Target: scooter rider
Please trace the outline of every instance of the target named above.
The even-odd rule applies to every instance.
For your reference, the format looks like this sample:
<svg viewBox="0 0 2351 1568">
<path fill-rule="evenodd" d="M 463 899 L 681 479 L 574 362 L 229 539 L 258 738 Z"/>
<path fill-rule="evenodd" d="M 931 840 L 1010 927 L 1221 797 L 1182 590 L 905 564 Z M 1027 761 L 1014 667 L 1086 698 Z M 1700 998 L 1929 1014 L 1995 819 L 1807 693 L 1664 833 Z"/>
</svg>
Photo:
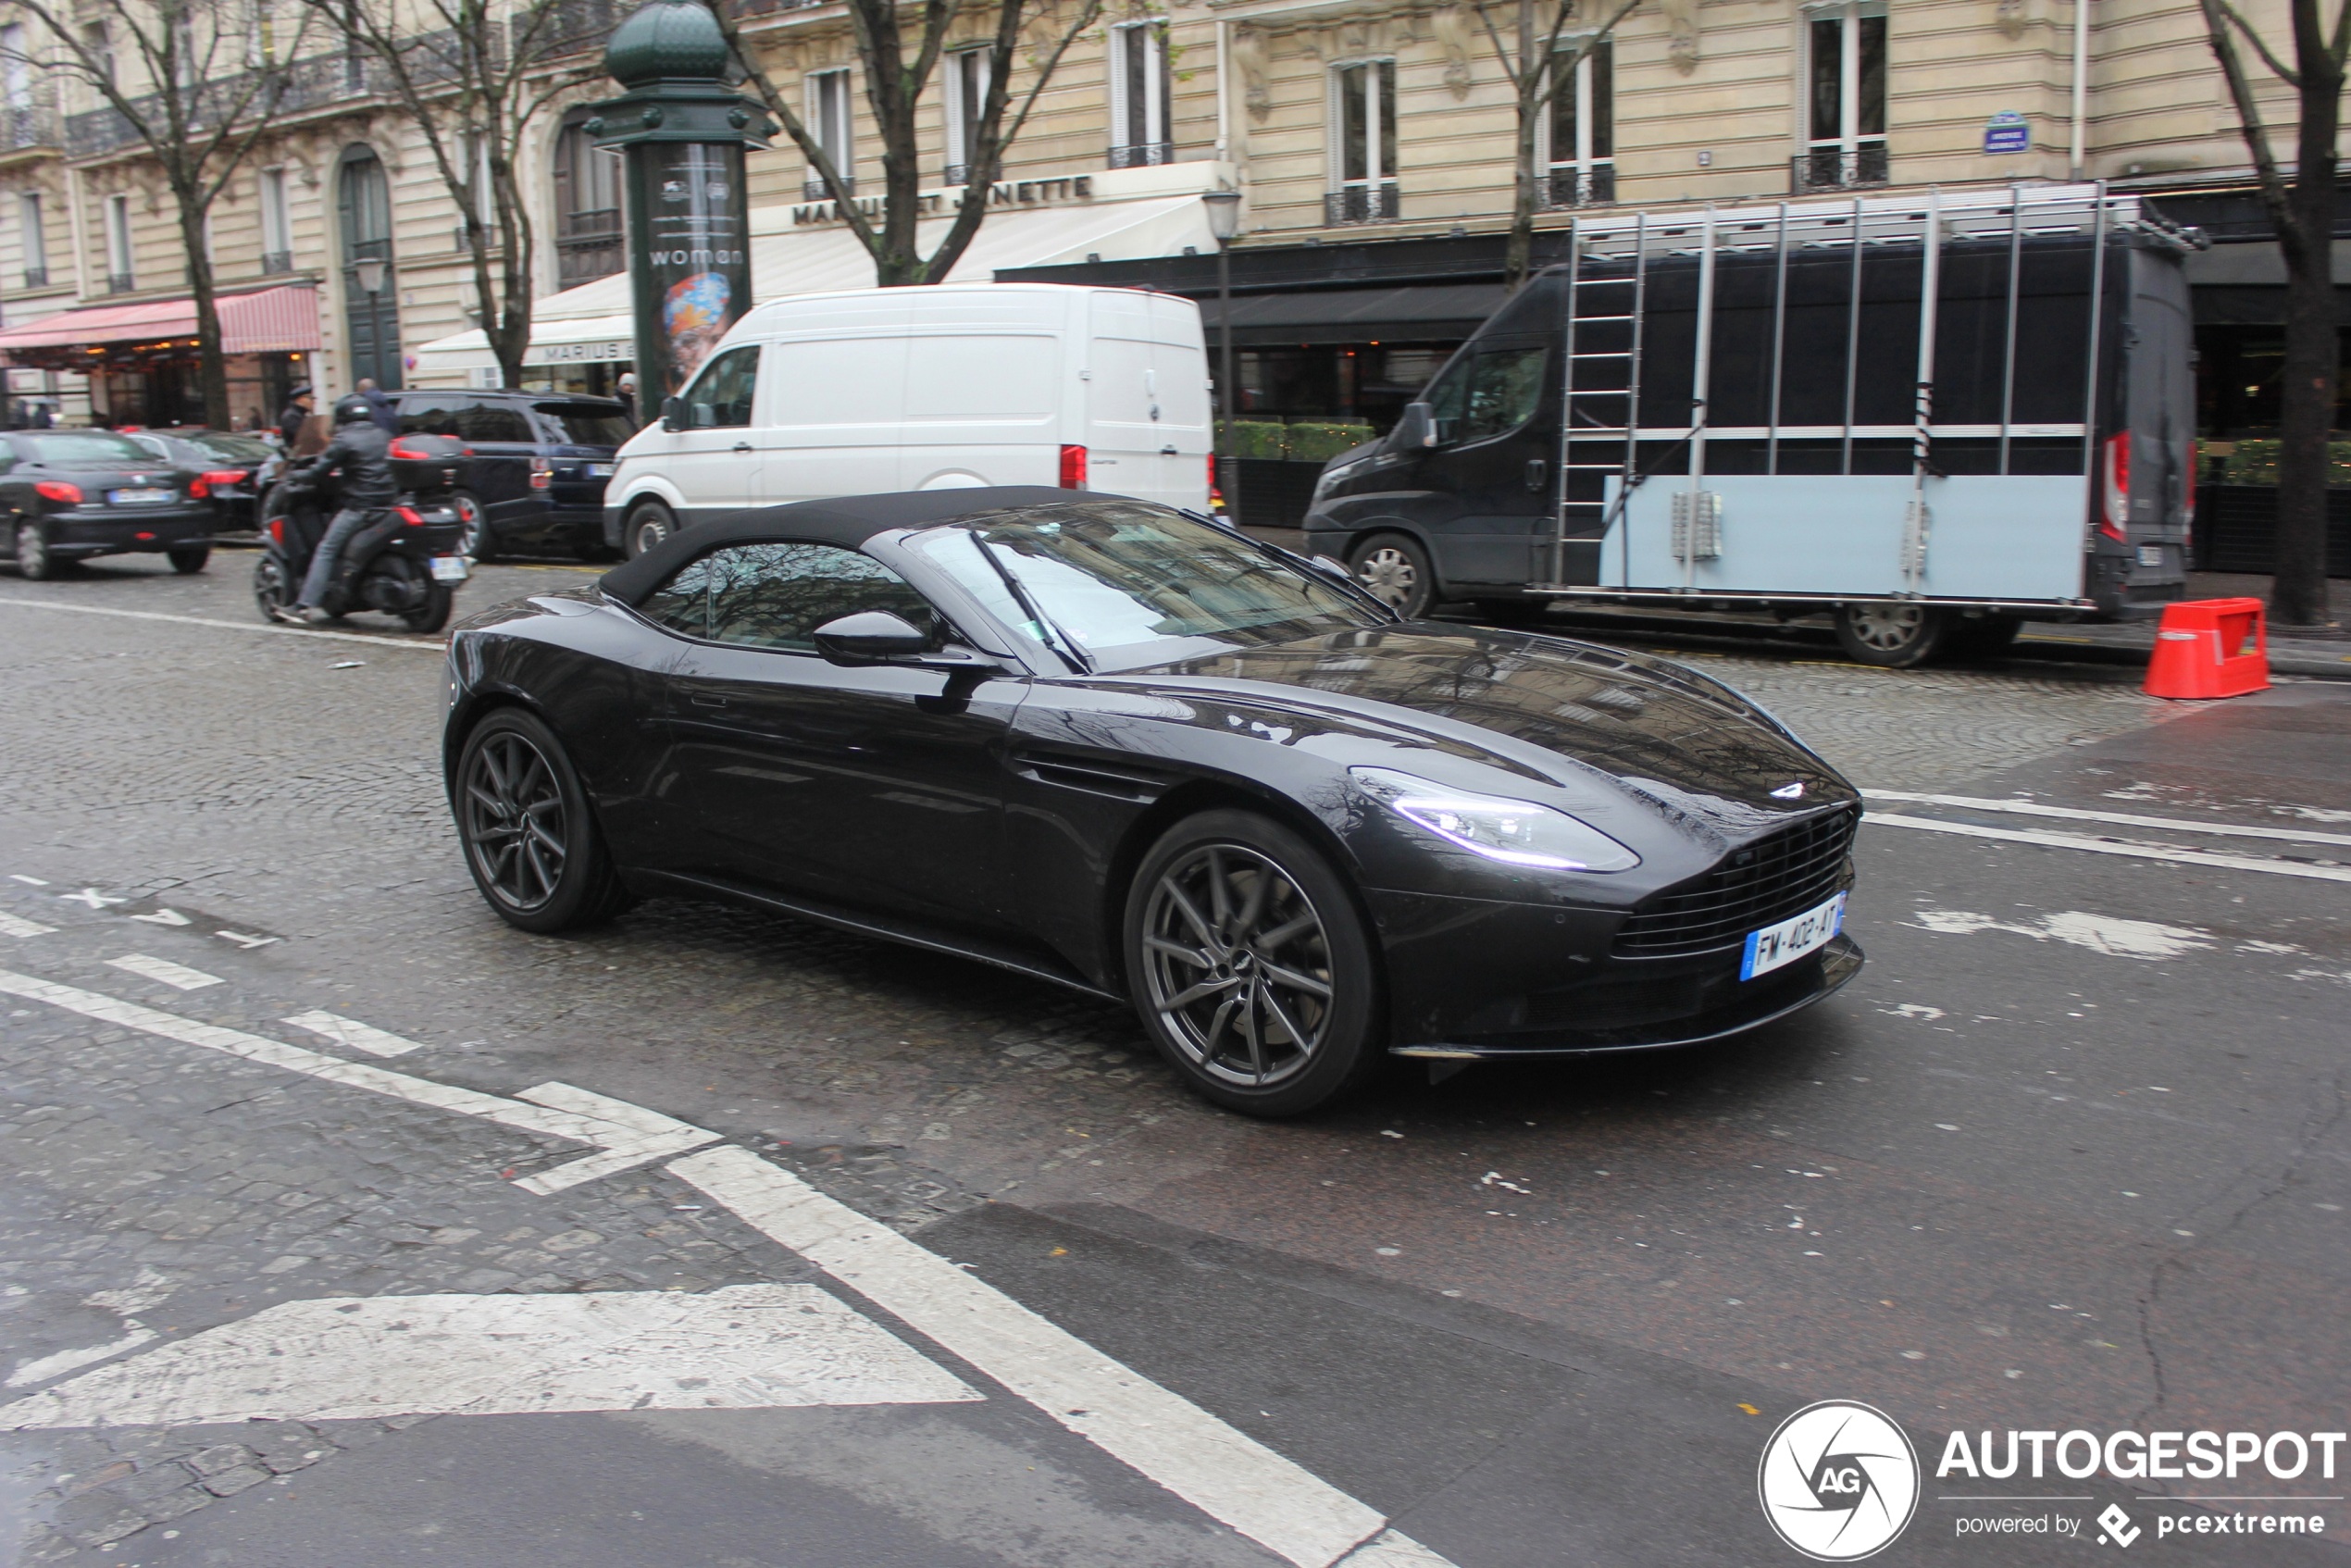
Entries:
<svg viewBox="0 0 2351 1568">
<path fill-rule="evenodd" d="M 393 438 L 374 420 L 371 405 L 364 396 L 355 393 L 338 400 L 333 408 L 334 436 L 320 455 L 317 473 L 336 473 L 339 508 L 310 563 L 297 603 L 284 617 L 317 625 L 333 618 L 322 606 L 349 541 L 366 526 L 371 514 L 395 504 L 399 494 L 387 453 Z"/>
</svg>

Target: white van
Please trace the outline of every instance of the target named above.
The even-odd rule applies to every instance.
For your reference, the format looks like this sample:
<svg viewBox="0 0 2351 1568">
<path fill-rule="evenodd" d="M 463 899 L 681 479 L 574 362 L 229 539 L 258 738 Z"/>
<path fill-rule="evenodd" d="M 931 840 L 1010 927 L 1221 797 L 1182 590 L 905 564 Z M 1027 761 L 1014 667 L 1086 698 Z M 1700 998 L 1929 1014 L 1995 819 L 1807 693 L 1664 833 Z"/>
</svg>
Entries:
<svg viewBox="0 0 2351 1568">
<path fill-rule="evenodd" d="M 755 307 L 730 330 L 679 397 L 620 449 L 605 494 L 604 540 L 633 557 L 671 531 L 748 507 L 849 494 L 995 485 L 1039 485 L 1103 492 L 1204 511 L 1213 443 L 1206 355 L 1198 305 L 1181 297 L 1125 289 L 980 282 L 798 295 Z"/>
</svg>

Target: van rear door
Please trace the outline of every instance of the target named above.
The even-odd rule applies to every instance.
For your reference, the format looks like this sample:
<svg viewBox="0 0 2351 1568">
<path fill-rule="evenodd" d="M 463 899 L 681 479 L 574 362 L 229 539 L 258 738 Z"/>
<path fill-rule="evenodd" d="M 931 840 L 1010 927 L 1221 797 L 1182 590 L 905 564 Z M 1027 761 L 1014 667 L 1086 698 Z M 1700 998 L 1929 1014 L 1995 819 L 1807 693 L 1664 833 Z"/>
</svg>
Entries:
<svg viewBox="0 0 2351 1568">
<path fill-rule="evenodd" d="M 2154 604 L 2179 597 L 2184 582 L 2196 420 L 2190 297 L 2183 270 L 2170 254 L 2134 248 L 2127 253 L 2132 287 L 2123 335 L 2125 400 L 2117 432 L 2127 439 L 2127 516 L 2121 542 L 2127 547 L 2122 603 Z M 2098 479 L 2102 490 L 2116 483 L 2111 457 Z"/>
<path fill-rule="evenodd" d="M 1195 509 L 1205 509 L 1210 437 L 1206 360 L 1196 305 L 1185 299 L 1134 291 L 1104 290 L 1091 295 L 1085 435 L 1088 452 L 1088 488 Z"/>
</svg>

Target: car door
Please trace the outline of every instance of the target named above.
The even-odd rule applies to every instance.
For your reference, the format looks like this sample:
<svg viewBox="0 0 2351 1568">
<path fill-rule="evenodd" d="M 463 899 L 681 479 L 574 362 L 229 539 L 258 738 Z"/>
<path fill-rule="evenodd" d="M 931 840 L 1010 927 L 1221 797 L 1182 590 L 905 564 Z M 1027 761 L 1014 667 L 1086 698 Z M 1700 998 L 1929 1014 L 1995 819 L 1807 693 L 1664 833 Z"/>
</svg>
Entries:
<svg viewBox="0 0 2351 1568">
<path fill-rule="evenodd" d="M 827 621 L 865 610 L 889 610 L 928 628 L 941 624 L 921 594 L 886 566 L 857 551 L 815 541 L 728 546 L 697 562 L 641 608 L 674 629 L 693 626 L 667 681 L 677 780 L 672 791 L 691 815 L 690 870 L 698 875 L 932 924 L 984 930 L 1004 927 L 1011 905 L 1002 849 L 1002 756 L 1007 726 L 1026 687 L 1017 679 L 929 671 L 899 666 L 836 666 L 815 653 L 811 633 Z"/>
<path fill-rule="evenodd" d="M 1419 482 L 1427 494 L 1419 511 L 1440 578 L 1449 584 L 1524 584 L 1534 571 L 1538 539 L 1549 537 L 1556 439 L 1548 420 L 1539 419 L 1551 355 L 1544 339 L 1512 337 L 1479 343 L 1476 353 L 1455 362 L 1429 394 L 1437 443 L 1418 465 Z"/>
<path fill-rule="evenodd" d="M 762 482 L 762 455 L 756 438 L 763 386 L 763 344 L 743 342 L 712 356 L 681 396 L 684 418 L 680 428 L 669 434 L 666 453 L 654 461 L 680 495 L 682 525 L 703 522 L 767 500 Z"/>
<path fill-rule="evenodd" d="M 526 409 L 516 402 L 458 395 L 451 399 L 450 432 L 466 442 L 472 460 L 467 467 L 476 495 L 502 538 L 535 541 L 544 537 L 548 521 L 544 495 L 533 484 L 533 461 L 540 448 Z"/>
</svg>

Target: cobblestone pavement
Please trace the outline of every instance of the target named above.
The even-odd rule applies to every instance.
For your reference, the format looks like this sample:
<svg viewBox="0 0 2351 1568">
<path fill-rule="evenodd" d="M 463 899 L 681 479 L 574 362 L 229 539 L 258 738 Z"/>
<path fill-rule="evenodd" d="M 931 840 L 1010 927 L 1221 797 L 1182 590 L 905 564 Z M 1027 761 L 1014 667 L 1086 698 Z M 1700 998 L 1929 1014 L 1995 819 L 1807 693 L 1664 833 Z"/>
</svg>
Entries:
<svg viewBox="0 0 2351 1568">
<path fill-rule="evenodd" d="M 1520 1312 L 1748 1376 L 1804 1378 L 1853 1365 L 1819 1343 L 1848 1332 L 1853 1303 L 1808 1300 L 1800 1262 L 1705 1275 L 1704 1290 L 1783 1299 L 1802 1346 L 1705 1326 L 1638 1271 L 1581 1276 L 1562 1254 L 1515 1282 L 1455 1191 L 1429 1209 L 1396 1172 L 1350 1196 L 1360 1147 L 1400 1127 L 1474 1161 L 1552 1159 L 1521 1142 L 1489 1152 L 1517 1114 L 1510 1090 L 1474 1089 L 1450 1116 L 1401 1090 L 1302 1134 L 1236 1122 L 1180 1095 L 1122 1010 L 1000 974 L 735 910 L 658 900 L 585 937 L 532 939 L 491 919 L 462 872 L 438 776 L 439 655 L 404 639 L 335 640 L 258 630 L 233 552 L 196 579 L 110 562 L 53 584 L 0 582 L 0 914 L 56 927 L 37 939 L 0 939 L 0 964 L 219 1025 L 286 1037 L 279 1019 L 321 1008 L 420 1043 L 398 1069 L 503 1096 L 553 1077 L 650 1107 L 759 1151 L 905 1231 L 966 1221 L 987 1201 L 1114 1205 Z M 205 1330 L 284 1299 L 384 1294 L 674 1290 L 813 1277 L 803 1263 L 647 1169 L 537 1198 L 512 1184 L 556 1153 L 523 1133 L 231 1062 L 1 996 L 0 1338 L 19 1388 L 46 1387 L 74 1353 Z M 2054 665 L 1886 674 L 1825 659 L 1691 651 L 1691 661 L 1761 701 L 1865 787 L 1927 791 L 2159 740 L 2197 705 L 2157 703 L 2113 669 Z M 387 1440 L 398 1421 L 258 1425 L 249 1432 L 138 1428 L 7 1437 L 0 1501 L 33 1522 L 25 1562 L 131 1562 L 210 1504 L 263 1487 L 292 1497 L 342 1453 Z M 1797 1047 L 1536 1079 L 1528 1104 L 1563 1127 L 1556 1164 L 1689 1157 L 1724 1174 L 1839 1138 L 1805 1131 L 1802 1101 L 1840 1050 L 1859 1058 L 1900 1005 L 1940 959 L 1919 958 Z M 2158 897 L 2116 880 L 2106 905 L 2065 903 L 2071 868 L 2017 876 L 1996 847 L 1924 860 L 1879 845 L 1873 907 L 1891 924 L 1931 889 L 1955 908 L 2100 907 L 2217 929 L 2206 895 L 2173 877 Z M 2066 965 L 2128 963 L 2018 941 L 2041 971 L 2022 1055 L 2064 1022 L 2066 990 L 2105 998 L 2126 1033 L 2138 1014 Z M 464 610 L 589 578 L 568 569 L 491 566 L 466 591 Z M 2341 937 L 2339 912 L 2295 886 L 2291 967 Z M 1758 1101 L 1735 1119 L 1661 1121 L 1638 1107 L 1697 1090 Z M 1909 1157 L 1867 1151 L 1945 1137 L 1922 1115 L 1852 1137 L 1852 1168 Z M 224 977 L 186 994 L 110 965 L 136 952 Z M 1865 1354 L 1945 1332 L 1888 1302 Z M 1572 1226 L 1589 1245 L 1645 1233 L 1606 1199 Z M 2142 1397 L 2134 1370 L 2080 1374 L 2106 1410 Z M 1980 1168 L 1916 1184 L 1943 1202 L 2011 1179 Z M 2323 981 L 2283 983 L 2283 1030 L 2307 1030 Z M 1916 1403 L 1990 1412 L 1995 1392 L 1914 1391 Z M 2133 1312 L 2129 1286 L 2076 1282 L 2121 1321 Z M 1938 1018 L 1984 955 L 1974 949 L 1941 975 Z M 1327 1238 L 1285 1207 L 1325 1188 Z M 2305 1371 L 2320 1389 L 2340 1388 L 2339 1345 Z M 2119 1244 L 2117 1276 L 2146 1269 Z M 2305 1128 L 2304 1154 L 2336 1134 Z"/>
</svg>

